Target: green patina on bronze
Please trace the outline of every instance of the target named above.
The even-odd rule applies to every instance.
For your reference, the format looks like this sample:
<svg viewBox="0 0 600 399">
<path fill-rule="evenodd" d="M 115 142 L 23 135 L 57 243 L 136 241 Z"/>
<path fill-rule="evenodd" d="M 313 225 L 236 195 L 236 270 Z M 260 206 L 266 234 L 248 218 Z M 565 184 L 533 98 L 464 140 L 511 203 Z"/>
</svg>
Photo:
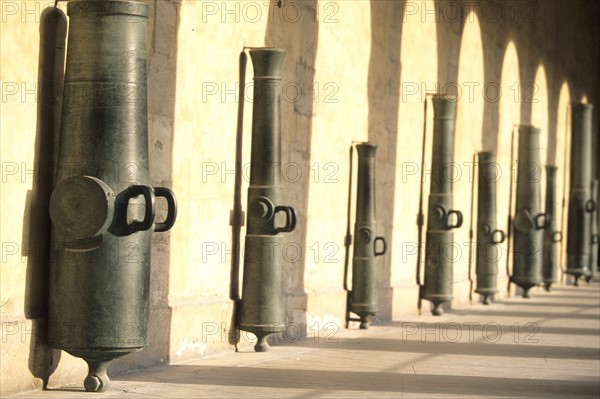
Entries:
<svg viewBox="0 0 600 399">
<path fill-rule="evenodd" d="M 112 359 L 144 348 L 148 343 L 148 320 L 151 237 L 153 231 L 167 231 L 173 226 L 176 216 L 176 201 L 172 192 L 165 188 L 152 189 L 148 168 L 148 138 L 146 40 L 148 5 L 137 2 L 113 1 L 72 1 L 67 5 L 70 22 L 56 185 L 50 199 L 50 213 L 52 221 L 48 327 L 48 344 L 87 361 L 90 371 L 84 383 L 87 391 L 102 391 L 108 388 L 110 382 L 106 373 L 108 364 Z M 168 215 L 163 223 L 154 223 L 155 197 L 164 197 L 168 205 Z"/>
<path fill-rule="evenodd" d="M 556 177 L 557 167 L 552 165 L 546 165 L 546 192 L 545 205 L 546 223 L 544 231 L 543 262 L 543 280 L 546 291 L 549 291 L 552 284 L 556 282 L 557 278 L 557 274 L 559 251 L 558 243 L 562 240 L 562 233 L 556 230 L 558 221 L 556 211 Z"/>
<path fill-rule="evenodd" d="M 590 273 L 587 279 L 589 283 L 592 278 L 597 277 L 599 273 L 598 266 L 599 234 L 598 236 L 598 198 L 599 180 L 593 180 L 591 187 L 591 198 L 595 205 L 594 211 L 590 213 L 590 224 L 591 238 L 590 255 L 589 259 L 590 261 L 589 265 Z"/>
<path fill-rule="evenodd" d="M 375 158 L 377 146 L 369 143 L 363 143 L 356 145 L 358 154 L 358 173 L 356 211 L 353 250 L 352 298 L 351 311 L 360 316 L 361 321 L 360 328 L 367 329 L 372 316 L 376 315 L 378 308 L 378 291 L 377 287 L 378 271 L 375 257 L 382 255 L 386 252 L 387 246 L 384 237 L 376 237 L 377 230 L 375 214 Z M 378 241 L 382 243 L 382 250 L 378 252 L 376 248 Z"/>
<path fill-rule="evenodd" d="M 592 104 L 571 103 L 571 142 L 570 187 L 568 209 L 567 238 L 567 264 L 566 273 L 575 277 L 575 285 L 579 284 L 578 279 L 589 274 L 589 263 L 591 234 L 590 229 L 590 213 L 594 211 L 595 205 L 591 198 L 590 187 L 592 180 L 591 176 L 592 160 L 592 142 L 591 138 L 592 124 Z"/>
<path fill-rule="evenodd" d="M 496 184 L 501 175 L 495 152 L 478 152 L 478 192 L 476 258 L 476 268 L 477 284 L 475 292 L 483 296 L 483 304 L 489 304 L 492 296 L 498 292 L 497 285 L 498 265 L 501 255 L 499 244 L 503 242 L 505 238 L 504 231 L 497 229 L 496 212 Z"/>
<path fill-rule="evenodd" d="M 432 97 L 434 111 L 433 141 L 432 162 L 432 173 L 427 218 L 426 246 L 424 283 L 422 289 L 422 298 L 430 301 L 434 304 L 433 315 L 439 315 L 443 313 L 441 304 L 452 301 L 453 297 L 453 249 L 454 245 L 452 229 L 459 228 L 462 224 L 463 217 L 460 211 L 452 209 L 453 205 L 452 185 L 455 179 L 454 172 L 454 122 L 457 100 L 452 97 L 437 95 Z M 455 215 L 455 220 L 452 224 L 452 215 Z"/>
<path fill-rule="evenodd" d="M 517 167 L 517 180 L 514 225 L 514 247 L 513 268 L 511 281 L 523 289 L 523 297 L 529 297 L 530 288 L 542 283 L 542 268 L 543 230 L 546 224 L 546 216 L 541 211 L 541 175 L 542 171 L 540 157 L 540 129 L 530 126 L 519 126 L 519 133 Z"/>
<path fill-rule="evenodd" d="M 284 237 L 278 233 L 294 231 L 296 218 L 293 207 L 282 206 L 281 145 L 281 70 L 286 51 L 279 49 L 254 49 L 249 51 L 253 63 L 254 73 L 254 90 L 252 128 L 250 184 L 248 190 L 248 211 L 244 258 L 244 270 L 239 320 L 239 329 L 256 334 L 258 341 L 255 347 L 255 351 L 268 351 L 267 338 L 269 334 L 283 331 L 285 327 L 285 307 L 283 262 Z"/>
</svg>

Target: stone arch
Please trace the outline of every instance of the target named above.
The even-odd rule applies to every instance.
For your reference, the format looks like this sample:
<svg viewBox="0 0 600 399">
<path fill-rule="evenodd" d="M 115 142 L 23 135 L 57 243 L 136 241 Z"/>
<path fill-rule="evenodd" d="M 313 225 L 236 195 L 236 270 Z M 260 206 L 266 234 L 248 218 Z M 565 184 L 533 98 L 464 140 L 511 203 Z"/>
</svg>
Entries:
<svg viewBox="0 0 600 399">
<path fill-rule="evenodd" d="M 417 257 L 414 250 L 411 255 L 407 255 L 406 243 L 416 243 L 418 239 L 418 228 L 415 222 L 419 209 L 419 193 L 421 185 L 421 150 L 423 146 L 423 103 L 427 91 L 436 91 L 438 78 L 437 41 L 437 28 L 435 16 L 411 12 L 405 8 L 402 24 L 402 34 L 400 52 L 401 67 L 400 76 L 400 90 L 398 128 L 398 139 L 396 143 L 395 179 L 394 196 L 395 205 L 393 215 L 393 240 L 391 244 L 392 268 L 392 286 L 403 286 L 414 287 L 414 273 Z M 425 154 L 425 159 L 428 164 L 431 156 L 431 139 L 432 135 L 431 110 L 428 114 Z M 403 300 L 413 301 L 416 308 L 417 292 L 404 294 Z M 423 205 L 425 210 L 429 187 L 426 181 L 423 185 Z M 432 0 L 422 3 L 429 9 L 433 9 L 435 4 Z"/>
<path fill-rule="evenodd" d="M 502 92 L 499 103 L 499 128 L 497 142 L 497 160 L 501 174 L 497 186 L 497 226 L 506 232 L 508 228 L 508 219 L 514 208 L 514 202 L 510 203 L 510 187 L 515 178 L 511 175 L 515 172 L 511 155 L 514 159 L 517 155 L 512 153 L 517 143 L 513 142 L 513 131 L 520 122 L 521 116 L 520 96 L 521 88 L 518 53 L 514 42 L 509 41 L 506 47 L 502 64 L 500 88 L 501 86 Z M 499 264 L 499 268 L 503 268 L 506 263 L 506 257 L 508 253 L 508 245 L 506 241 L 502 246 L 502 257 Z M 500 269 L 499 276 L 504 274 Z"/>
<path fill-rule="evenodd" d="M 548 143 L 548 128 L 549 124 L 548 101 L 548 85 L 544 66 L 541 63 L 537 68 L 534 81 L 533 91 L 530 93 L 524 93 L 523 102 L 531 102 L 531 124 L 541 129 L 539 146 L 540 148 L 540 162 L 542 170 L 540 174 L 541 204 L 543 210 L 545 199 L 545 194 L 546 180 L 545 167 L 549 158 Z"/>
<path fill-rule="evenodd" d="M 462 254 L 460 262 L 454 264 L 454 279 L 455 283 L 467 281 L 469 261 L 468 253 L 469 233 L 470 227 L 476 229 L 477 203 L 475 196 L 471 202 L 472 186 L 475 182 L 474 154 L 482 150 L 482 134 L 484 110 L 484 58 L 480 24 L 476 13 L 472 11 L 464 18 L 464 24 L 459 56 L 457 86 L 457 107 L 455 131 L 455 144 L 454 149 L 455 171 L 453 192 L 454 196 L 454 208 L 460 210 L 463 214 L 463 228 L 454 231 L 454 240 L 458 245 Z M 457 299 L 469 291 L 455 289 L 454 295 Z M 472 262 L 476 262 L 473 256 Z"/>
</svg>

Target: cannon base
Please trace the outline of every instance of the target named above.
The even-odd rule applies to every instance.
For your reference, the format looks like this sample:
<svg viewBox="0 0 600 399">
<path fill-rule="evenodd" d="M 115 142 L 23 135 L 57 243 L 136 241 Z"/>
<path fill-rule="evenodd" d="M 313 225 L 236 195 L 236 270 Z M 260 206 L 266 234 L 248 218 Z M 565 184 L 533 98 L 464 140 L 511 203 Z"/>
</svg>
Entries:
<svg viewBox="0 0 600 399">
<path fill-rule="evenodd" d="M 371 321 L 372 323 L 373 317 L 377 314 L 378 308 L 372 304 L 356 303 L 352 303 L 350 309 L 351 312 L 359 316 L 360 320 L 360 324 L 359 329 L 365 330 L 369 328 Z"/>
<path fill-rule="evenodd" d="M 569 266 L 566 271 L 566 274 L 570 275 L 574 278 L 573 285 L 575 286 L 579 286 L 579 278 L 582 277 L 587 277 L 590 273 L 590 272 L 589 268 L 585 267 L 573 267 L 569 268 Z M 586 256 L 581 262 L 585 261 L 586 263 L 590 260 Z M 580 259 L 579 258 L 575 258 L 575 260 L 580 261 Z M 579 264 L 574 261 L 572 262 L 576 264 Z"/>
<path fill-rule="evenodd" d="M 84 380 L 84 387 L 87 392 L 104 392 L 111 386 L 111 382 L 108 376 L 107 371 L 109 365 L 111 361 L 117 358 L 143 349 L 143 347 L 137 347 L 135 348 L 121 348 L 105 350 L 99 349 L 97 351 L 75 350 L 64 349 L 70 354 L 76 357 L 82 358 L 88 364 L 88 374 Z"/>
<path fill-rule="evenodd" d="M 548 292 L 552 290 L 551 289 L 552 284 L 556 283 L 556 278 L 544 278 L 543 282 L 544 284 L 544 290 Z"/>
<path fill-rule="evenodd" d="M 590 283 L 595 275 L 595 274 L 590 267 L 585 270 L 585 274 L 581 277 L 584 277 L 586 283 Z"/>
<path fill-rule="evenodd" d="M 523 291 L 522 297 L 525 298 L 529 299 L 530 297 L 530 290 L 532 286 L 527 286 L 523 287 L 520 287 L 524 290 Z"/>
<path fill-rule="evenodd" d="M 530 289 L 533 287 L 537 286 L 542 283 L 541 278 L 540 280 L 528 278 L 516 279 L 513 277 L 510 281 L 523 290 L 522 298 L 530 298 Z"/>
<path fill-rule="evenodd" d="M 268 352 L 270 347 L 268 343 L 268 335 L 274 333 L 283 332 L 285 326 L 276 324 L 270 325 L 244 325 L 240 325 L 240 330 L 248 331 L 256 336 L 257 342 L 254 347 L 255 352 Z"/>
<path fill-rule="evenodd" d="M 476 292 L 482 296 L 482 300 L 484 305 L 488 305 L 492 303 L 492 299 L 494 295 L 498 293 L 498 289 L 496 288 L 479 288 L 475 290 L 475 294 Z"/>
<path fill-rule="evenodd" d="M 585 278 L 586 274 L 587 274 L 585 269 L 567 269 L 565 273 L 573 277 L 573 285 L 577 287 L 578 285 L 579 287 L 579 280 L 582 276 L 583 277 Z"/>
<path fill-rule="evenodd" d="M 440 316 L 444 313 L 443 309 L 441 305 L 443 305 L 440 303 L 436 303 L 438 304 L 434 304 L 434 308 L 432 310 L 432 315 L 436 316 Z"/>
<path fill-rule="evenodd" d="M 372 318 L 375 315 L 373 314 L 359 314 L 360 318 L 360 322 L 359 329 L 364 330 L 369 329 Z"/>
<path fill-rule="evenodd" d="M 442 305 L 447 302 L 451 302 L 454 296 L 448 295 L 426 295 L 422 298 L 431 302 L 433 306 L 432 315 L 437 316 L 441 316 L 444 312 Z"/>
<path fill-rule="evenodd" d="M 261 337 L 257 336 L 257 342 L 254 347 L 255 352 L 268 352 L 268 351 L 270 347 L 267 341 L 268 337 L 268 334 L 266 334 Z"/>
</svg>

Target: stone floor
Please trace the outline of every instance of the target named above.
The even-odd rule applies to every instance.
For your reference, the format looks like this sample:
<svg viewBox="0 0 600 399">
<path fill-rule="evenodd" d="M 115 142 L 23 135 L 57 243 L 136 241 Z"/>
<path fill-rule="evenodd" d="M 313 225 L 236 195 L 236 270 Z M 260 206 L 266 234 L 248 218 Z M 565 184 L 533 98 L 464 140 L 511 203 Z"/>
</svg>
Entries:
<svg viewBox="0 0 600 399">
<path fill-rule="evenodd" d="M 594 282 L 579 287 L 567 286 L 557 287 L 548 293 L 541 290 L 533 290 L 531 299 L 512 297 L 487 306 L 477 304 L 458 308 L 440 317 L 414 316 L 381 325 L 374 325 L 369 330 L 345 329 L 324 331 L 298 343 L 273 346 L 268 353 L 233 352 L 130 374 L 113 377 L 111 390 L 103 393 L 85 393 L 81 386 L 70 386 L 59 389 L 20 394 L 13 397 L 52 398 L 319 398 L 373 397 L 382 398 L 464 398 L 496 397 L 527 398 L 600 398 L 600 283 Z"/>
</svg>

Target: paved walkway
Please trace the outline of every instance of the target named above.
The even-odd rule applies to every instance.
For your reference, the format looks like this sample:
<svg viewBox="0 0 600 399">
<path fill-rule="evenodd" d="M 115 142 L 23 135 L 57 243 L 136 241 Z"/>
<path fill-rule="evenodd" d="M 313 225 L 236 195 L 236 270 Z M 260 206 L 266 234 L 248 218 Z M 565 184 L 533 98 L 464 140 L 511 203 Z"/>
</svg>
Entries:
<svg viewBox="0 0 600 399">
<path fill-rule="evenodd" d="M 549 293 L 533 289 L 532 299 L 512 298 L 503 300 L 490 306 L 472 305 L 456 309 L 440 317 L 414 316 L 382 325 L 376 325 L 365 331 L 342 329 L 327 339 L 326 334 L 293 344 L 273 346 L 268 353 L 226 353 L 185 363 L 151 369 L 143 372 L 113 377 L 111 391 L 98 394 L 85 393 L 80 386 L 17 395 L 16 397 L 53 398 L 342 398 L 350 397 L 407 398 L 479 398 L 483 397 L 540 398 L 600 398 L 600 284 L 595 282 L 581 287 L 556 287 Z"/>
</svg>

